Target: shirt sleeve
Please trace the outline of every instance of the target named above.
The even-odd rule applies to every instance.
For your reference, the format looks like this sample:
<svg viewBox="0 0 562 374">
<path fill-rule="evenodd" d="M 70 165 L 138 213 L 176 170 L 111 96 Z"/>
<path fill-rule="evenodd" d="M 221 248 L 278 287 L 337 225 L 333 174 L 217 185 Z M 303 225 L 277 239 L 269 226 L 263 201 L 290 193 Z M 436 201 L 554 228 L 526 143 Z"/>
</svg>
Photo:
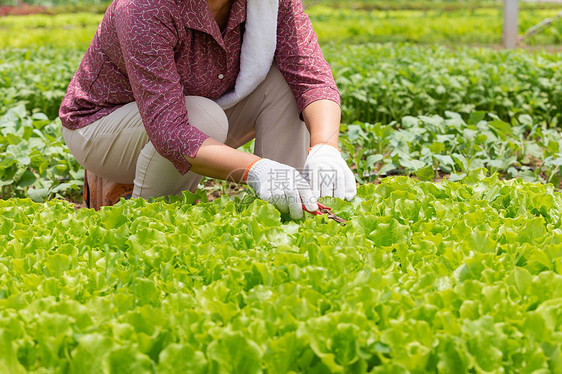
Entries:
<svg viewBox="0 0 562 374">
<path fill-rule="evenodd" d="M 174 57 L 174 47 L 178 40 L 177 24 L 172 15 L 174 11 L 178 12 L 173 2 L 160 0 L 138 1 L 124 1 L 114 15 L 116 30 L 123 56 L 129 81 L 149 138 L 156 150 L 164 157 L 170 160 L 181 174 L 185 174 L 191 166 L 185 156 L 194 157 L 202 143 L 208 136 L 193 126 L 189 124 L 183 89 Z"/>
<path fill-rule="evenodd" d="M 315 101 L 325 99 L 333 101 L 340 105 L 340 96 L 332 74 L 331 67 L 325 59 L 319 45 L 317 36 L 308 17 L 304 12 L 301 0 L 279 0 L 279 9 L 277 39 L 277 45 L 274 60 L 277 66 L 283 75 L 296 99 L 298 109 L 300 114 L 306 106 Z"/>
</svg>

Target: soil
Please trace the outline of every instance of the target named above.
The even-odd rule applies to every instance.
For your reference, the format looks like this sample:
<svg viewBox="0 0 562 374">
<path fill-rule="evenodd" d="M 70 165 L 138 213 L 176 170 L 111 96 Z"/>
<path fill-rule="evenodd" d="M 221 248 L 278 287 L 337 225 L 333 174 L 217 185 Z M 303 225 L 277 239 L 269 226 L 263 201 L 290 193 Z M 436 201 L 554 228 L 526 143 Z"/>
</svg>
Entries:
<svg viewBox="0 0 562 374">
<path fill-rule="evenodd" d="M 49 9 L 44 6 L 26 5 L 21 6 L 0 6 L 0 17 L 5 16 L 21 15 L 44 14 L 50 14 Z"/>
</svg>

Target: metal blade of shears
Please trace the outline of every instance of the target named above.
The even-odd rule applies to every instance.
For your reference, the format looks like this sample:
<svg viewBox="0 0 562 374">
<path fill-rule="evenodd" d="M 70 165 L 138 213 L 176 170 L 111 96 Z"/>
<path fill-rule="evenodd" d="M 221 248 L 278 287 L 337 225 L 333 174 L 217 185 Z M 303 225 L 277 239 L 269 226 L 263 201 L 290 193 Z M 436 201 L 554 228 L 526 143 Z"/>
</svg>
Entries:
<svg viewBox="0 0 562 374">
<path fill-rule="evenodd" d="M 302 204 L 302 209 L 314 215 L 321 215 L 326 214 L 328 218 L 332 219 L 337 222 L 340 223 L 346 223 L 347 221 L 333 213 L 330 207 L 328 207 L 320 203 L 317 203 L 319 209 L 315 211 L 311 211 L 307 210 L 304 204 Z"/>
</svg>

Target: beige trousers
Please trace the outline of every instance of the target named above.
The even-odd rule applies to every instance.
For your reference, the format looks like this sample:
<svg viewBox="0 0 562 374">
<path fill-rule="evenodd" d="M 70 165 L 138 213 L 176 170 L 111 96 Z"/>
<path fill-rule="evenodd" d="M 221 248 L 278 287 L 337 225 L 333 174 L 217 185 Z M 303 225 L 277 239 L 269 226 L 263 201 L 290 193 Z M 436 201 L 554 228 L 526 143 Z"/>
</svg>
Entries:
<svg viewBox="0 0 562 374">
<path fill-rule="evenodd" d="M 187 190 L 194 191 L 202 179 L 201 175 L 191 172 L 181 175 L 170 161 L 160 155 L 149 141 L 136 102 L 131 102 L 97 121 L 80 129 L 72 130 L 63 127 L 62 132 L 67 145 L 79 163 L 89 171 L 117 183 L 134 184 L 133 198 L 140 197 L 145 198 L 170 195 L 178 195 Z M 256 155 L 274 160 L 301 169 L 304 165 L 310 138 L 307 128 L 299 118 L 295 99 L 286 82 L 277 68 L 273 66 L 265 80 L 258 86 L 254 92 L 235 106 L 224 111 L 212 100 L 195 96 L 189 96 L 185 98 L 191 124 L 211 137 L 234 148 L 238 148 L 255 138 L 254 151 Z"/>
</svg>

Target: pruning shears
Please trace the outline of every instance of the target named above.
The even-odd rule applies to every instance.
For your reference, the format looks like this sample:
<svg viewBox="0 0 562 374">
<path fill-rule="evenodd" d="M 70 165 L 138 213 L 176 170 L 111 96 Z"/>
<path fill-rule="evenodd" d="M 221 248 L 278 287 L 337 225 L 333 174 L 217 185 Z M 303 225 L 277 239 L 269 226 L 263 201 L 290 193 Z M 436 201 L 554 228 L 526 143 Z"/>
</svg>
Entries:
<svg viewBox="0 0 562 374">
<path fill-rule="evenodd" d="M 348 222 L 331 211 L 331 208 L 324 205 L 318 202 L 317 204 L 318 206 L 318 210 L 314 211 L 310 211 L 306 209 L 305 205 L 303 203 L 302 206 L 303 210 L 310 213 L 314 215 L 320 215 L 327 214 L 327 217 L 339 223 L 344 223 Z"/>
</svg>

